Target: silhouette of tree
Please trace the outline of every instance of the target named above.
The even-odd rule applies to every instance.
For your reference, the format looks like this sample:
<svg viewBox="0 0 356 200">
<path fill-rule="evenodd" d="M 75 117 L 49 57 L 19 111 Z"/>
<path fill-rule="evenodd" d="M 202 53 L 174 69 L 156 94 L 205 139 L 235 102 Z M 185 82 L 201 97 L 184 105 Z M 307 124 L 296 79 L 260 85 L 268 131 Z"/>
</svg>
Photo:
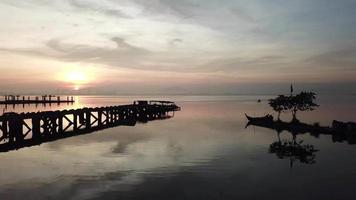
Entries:
<svg viewBox="0 0 356 200">
<path fill-rule="evenodd" d="M 315 108 L 320 106 L 313 101 L 316 99 L 316 94 L 312 92 L 302 92 L 298 94 L 290 97 L 290 100 L 288 104 L 289 109 L 292 111 L 293 119 L 293 120 L 297 120 L 296 115 L 297 111 L 311 111 L 315 110 Z"/>
<path fill-rule="evenodd" d="M 278 120 L 280 120 L 280 116 L 281 112 L 288 111 L 289 109 L 292 113 L 293 117 L 293 121 L 297 120 L 296 115 L 297 111 L 311 111 L 315 109 L 315 107 L 320 106 L 314 102 L 316 98 L 316 94 L 312 92 L 301 92 L 300 94 L 294 95 L 291 94 L 290 96 L 280 95 L 278 97 L 269 100 L 269 104 L 273 109 L 275 111 L 278 113 Z"/>
<path fill-rule="evenodd" d="M 278 113 L 278 120 L 280 120 L 281 111 L 282 112 L 290 109 L 289 97 L 283 95 L 279 95 L 278 97 L 269 100 L 269 104 L 273 109 L 275 111 Z"/>
<path fill-rule="evenodd" d="M 283 141 L 285 142 L 279 141 L 281 140 L 272 143 L 269 148 L 269 153 L 276 154 L 279 159 L 283 159 L 288 158 L 290 159 L 290 166 L 292 169 L 294 161 L 298 161 L 301 163 L 310 164 L 314 164 L 315 162 L 316 155 L 315 154 L 318 150 L 313 147 L 315 146 L 306 144 L 307 145 L 302 145 L 303 141 L 299 141 L 298 143 L 294 137 L 293 141 Z"/>
</svg>

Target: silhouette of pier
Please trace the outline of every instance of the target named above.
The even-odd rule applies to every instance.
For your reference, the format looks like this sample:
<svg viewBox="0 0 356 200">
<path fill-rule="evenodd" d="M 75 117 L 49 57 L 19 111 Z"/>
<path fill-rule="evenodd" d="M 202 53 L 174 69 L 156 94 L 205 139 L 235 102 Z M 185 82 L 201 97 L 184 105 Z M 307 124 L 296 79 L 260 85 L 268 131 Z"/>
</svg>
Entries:
<svg viewBox="0 0 356 200">
<path fill-rule="evenodd" d="M 36 96 L 32 97 L 30 96 L 10 95 L 5 95 L 3 101 L 0 101 L 0 104 L 6 104 L 4 105 L 13 104 L 45 104 L 58 103 L 56 104 L 63 103 L 71 103 L 75 102 L 73 96 L 67 96 L 63 98 L 63 96 L 61 99 L 61 96 L 49 95 Z"/>
<path fill-rule="evenodd" d="M 42 143 L 83 134 L 87 134 L 96 131 L 108 128 L 122 125 L 133 126 L 138 122 L 146 122 L 159 119 L 166 119 L 172 116 L 169 114 L 181 109 L 172 102 L 162 101 L 137 101 L 132 104 L 115 106 L 75 109 L 70 110 L 37 112 L 25 113 L 16 113 L 10 112 L 0 116 L 0 130 L 1 134 L 0 141 L 0 152 L 4 152 L 30 146 L 37 145 Z"/>
</svg>

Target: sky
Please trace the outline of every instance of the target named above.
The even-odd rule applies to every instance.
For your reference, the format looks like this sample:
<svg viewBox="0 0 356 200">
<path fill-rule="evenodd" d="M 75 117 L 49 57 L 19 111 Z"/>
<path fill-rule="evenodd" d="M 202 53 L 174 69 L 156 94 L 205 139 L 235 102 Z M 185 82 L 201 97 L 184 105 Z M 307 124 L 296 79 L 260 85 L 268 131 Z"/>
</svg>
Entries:
<svg viewBox="0 0 356 200">
<path fill-rule="evenodd" d="M 356 82 L 356 0 L 297 0 L 293 1 L 277 0 L 82 0 L 0 0 L 0 93 L 67 93 L 90 94 L 231 94 L 266 93 L 289 89 L 289 84 L 293 83 L 301 89 L 311 89 L 326 92 L 356 93 L 356 87 L 352 87 Z"/>
</svg>

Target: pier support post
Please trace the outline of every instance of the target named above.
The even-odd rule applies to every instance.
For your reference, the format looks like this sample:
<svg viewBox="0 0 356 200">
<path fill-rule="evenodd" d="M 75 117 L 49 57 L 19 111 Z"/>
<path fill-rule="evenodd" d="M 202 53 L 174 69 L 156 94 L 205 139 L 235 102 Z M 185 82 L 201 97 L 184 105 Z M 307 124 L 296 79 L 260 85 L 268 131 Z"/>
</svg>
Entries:
<svg viewBox="0 0 356 200">
<path fill-rule="evenodd" d="M 102 127 L 102 110 L 98 110 L 98 127 Z"/>
<path fill-rule="evenodd" d="M 40 123 L 41 119 L 39 115 L 34 115 L 32 118 L 32 138 L 35 139 L 39 139 L 41 136 L 41 127 Z"/>
<path fill-rule="evenodd" d="M 62 134 L 63 132 L 63 122 L 64 114 L 62 112 L 58 111 L 56 116 L 58 119 L 58 125 L 57 123 L 58 127 L 58 134 Z"/>
<path fill-rule="evenodd" d="M 85 112 L 85 124 L 87 130 L 88 128 L 88 131 L 91 127 L 91 111 L 88 109 L 86 109 Z"/>
<path fill-rule="evenodd" d="M 73 130 L 74 132 L 78 130 L 78 118 L 77 120 L 78 116 L 77 113 L 73 113 Z"/>
<path fill-rule="evenodd" d="M 9 116 L 8 120 L 9 130 L 9 142 L 13 142 L 16 141 L 16 142 L 21 141 L 24 139 L 23 134 L 23 120 L 21 116 L 19 114 L 15 113 L 11 113 Z"/>
</svg>

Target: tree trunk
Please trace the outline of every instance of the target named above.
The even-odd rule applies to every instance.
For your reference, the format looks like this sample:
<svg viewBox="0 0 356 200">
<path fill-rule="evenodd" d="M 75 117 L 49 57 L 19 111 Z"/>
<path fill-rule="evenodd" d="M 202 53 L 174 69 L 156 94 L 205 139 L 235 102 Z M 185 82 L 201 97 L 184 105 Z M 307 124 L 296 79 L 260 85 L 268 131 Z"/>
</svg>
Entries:
<svg viewBox="0 0 356 200">
<path fill-rule="evenodd" d="M 297 114 L 297 109 L 295 108 L 292 112 L 293 117 L 293 121 L 297 121 L 296 112 Z"/>
</svg>

